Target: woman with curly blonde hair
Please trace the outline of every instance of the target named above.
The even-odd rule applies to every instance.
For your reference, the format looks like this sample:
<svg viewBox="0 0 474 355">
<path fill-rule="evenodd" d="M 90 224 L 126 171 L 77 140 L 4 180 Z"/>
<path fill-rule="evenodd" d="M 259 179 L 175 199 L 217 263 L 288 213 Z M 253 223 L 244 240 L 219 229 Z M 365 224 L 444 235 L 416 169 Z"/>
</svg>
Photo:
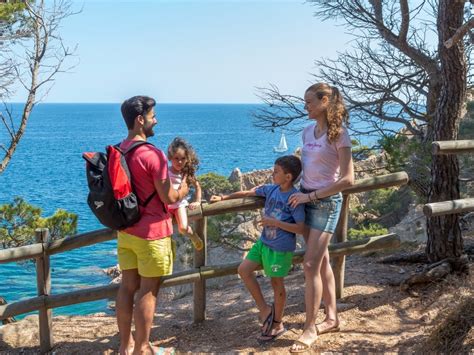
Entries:
<svg viewBox="0 0 474 355">
<path fill-rule="evenodd" d="M 353 184 L 354 176 L 351 149 L 351 141 L 345 126 L 348 122 L 348 113 L 338 89 L 325 83 L 317 83 L 307 89 L 304 97 L 308 118 L 315 121 L 303 130 L 303 141 L 302 158 L 303 172 L 301 182 L 301 191 L 292 195 L 289 200 L 292 207 L 305 203 L 305 232 L 306 252 L 304 258 L 306 319 L 303 332 L 290 349 L 291 353 L 307 352 L 321 334 L 339 330 L 339 320 L 337 314 L 334 276 L 329 259 L 328 244 L 335 231 L 342 205 L 342 191 Z M 316 319 L 322 297 L 325 302 L 326 316 L 323 322 L 316 325 Z"/>
<path fill-rule="evenodd" d="M 195 202 L 189 204 L 185 198 L 168 206 L 169 212 L 174 215 L 178 226 L 179 233 L 188 236 L 197 250 L 203 249 L 203 243 L 199 236 L 194 232 L 188 221 L 186 208 L 194 209 L 200 205 L 201 199 L 201 187 L 195 175 L 199 165 L 199 161 L 196 153 L 190 144 L 180 137 L 176 137 L 171 143 L 168 148 L 168 158 L 171 162 L 171 166 L 168 173 L 173 188 L 178 189 L 184 179 L 188 185 L 194 186 L 195 190 Z"/>
</svg>

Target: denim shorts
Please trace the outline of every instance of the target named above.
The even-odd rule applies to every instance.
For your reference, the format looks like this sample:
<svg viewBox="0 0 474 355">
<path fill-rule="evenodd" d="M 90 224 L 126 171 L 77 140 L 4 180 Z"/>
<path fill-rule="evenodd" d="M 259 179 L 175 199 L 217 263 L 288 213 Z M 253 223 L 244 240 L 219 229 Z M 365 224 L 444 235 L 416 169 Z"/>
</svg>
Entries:
<svg viewBox="0 0 474 355">
<path fill-rule="evenodd" d="M 305 225 L 309 226 L 310 228 L 329 233 L 334 234 L 340 216 L 343 198 L 341 193 L 337 193 L 337 194 L 320 199 L 313 202 L 309 202 L 305 204 Z M 309 190 L 302 189 L 302 193 L 309 193 Z"/>
</svg>

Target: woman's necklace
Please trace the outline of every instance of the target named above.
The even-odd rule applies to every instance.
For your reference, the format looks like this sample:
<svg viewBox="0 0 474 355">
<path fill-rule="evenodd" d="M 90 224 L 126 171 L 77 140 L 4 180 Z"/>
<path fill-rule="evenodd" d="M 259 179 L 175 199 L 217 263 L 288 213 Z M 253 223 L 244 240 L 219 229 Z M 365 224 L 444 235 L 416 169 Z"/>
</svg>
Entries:
<svg viewBox="0 0 474 355">
<path fill-rule="evenodd" d="M 314 130 L 314 135 L 315 139 L 318 139 L 322 137 L 327 131 L 327 127 L 326 129 L 322 129 L 322 130 L 318 132 L 318 125 L 315 125 Z"/>
</svg>

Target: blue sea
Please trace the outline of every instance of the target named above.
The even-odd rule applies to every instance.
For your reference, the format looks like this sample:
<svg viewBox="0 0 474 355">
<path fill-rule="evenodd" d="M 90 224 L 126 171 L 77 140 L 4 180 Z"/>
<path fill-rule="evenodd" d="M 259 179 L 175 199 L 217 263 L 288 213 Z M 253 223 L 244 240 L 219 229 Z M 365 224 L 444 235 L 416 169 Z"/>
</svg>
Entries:
<svg viewBox="0 0 474 355">
<path fill-rule="evenodd" d="M 30 203 L 42 208 L 44 216 L 50 215 L 60 208 L 79 214 L 78 231 L 85 232 L 102 228 L 90 211 L 86 203 L 87 189 L 85 174 L 85 163 L 80 155 L 87 151 L 103 151 L 106 145 L 120 142 L 126 134 L 126 128 L 121 117 L 119 104 L 39 104 L 33 111 L 25 133 L 6 171 L 0 175 L 0 204 L 12 202 L 15 196 L 20 196 Z M 272 150 L 280 141 L 280 132 L 270 133 L 253 127 L 251 113 L 260 106 L 247 104 L 158 104 L 156 109 L 158 124 L 155 128 L 155 136 L 149 140 L 164 151 L 172 139 L 177 136 L 185 137 L 195 148 L 201 161 L 200 173 L 215 172 L 227 177 L 236 166 L 244 172 L 272 166 L 277 154 Z M 101 269 L 116 265 L 115 240 L 51 256 L 52 292 L 58 293 L 107 284 L 110 280 Z M 36 296 L 36 284 L 34 266 L 30 263 L 0 264 L 0 294 L 10 302 Z M 87 314 L 107 311 L 107 305 L 105 300 L 54 309 L 54 314 Z M 300 135 L 286 134 L 289 152 L 293 151 L 301 144 Z M 18 112 L 21 106 L 13 105 L 14 112 Z M 4 143 L 4 135 L 0 135 Z"/>
<path fill-rule="evenodd" d="M 0 204 L 12 202 L 15 196 L 21 196 L 28 202 L 41 208 L 45 217 L 60 209 L 65 209 L 78 215 L 78 233 L 86 232 L 102 228 L 90 211 L 86 203 L 87 191 L 84 162 L 80 154 L 87 151 L 104 151 L 106 145 L 118 143 L 126 136 L 126 127 L 121 117 L 119 104 L 39 104 L 33 111 L 25 133 L 6 171 L 0 175 Z M 195 147 L 201 162 L 200 174 L 215 172 L 228 177 L 236 166 L 243 172 L 272 167 L 277 155 L 272 149 L 279 144 L 281 131 L 267 132 L 253 126 L 251 114 L 260 106 L 249 104 L 158 104 L 156 109 L 158 124 L 155 128 L 155 136 L 149 140 L 164 151 L 173 137 L 180 136 L 187 140 Z M 110 280 L 101 270 L 116 265 L 116 241 L 111 241 L 51 256 L 52 292 L 57 293 L 108 284 Z M 10 302 L 36 296 L 36 283 L 34 267 L 31 263 L 0 264 L 0 294 Z M 103 300 L 54 309 L 54 314 L 87 314 L 107 311 L 107 302 Z M 300 134 L 286 133 L 289 154 L 302 144 Z M 22 106 L 12 105 L 13 111 L 18 113 Z M 1 143 L 5 142 L 5 132 L 1 132 Z"/>
</svg>

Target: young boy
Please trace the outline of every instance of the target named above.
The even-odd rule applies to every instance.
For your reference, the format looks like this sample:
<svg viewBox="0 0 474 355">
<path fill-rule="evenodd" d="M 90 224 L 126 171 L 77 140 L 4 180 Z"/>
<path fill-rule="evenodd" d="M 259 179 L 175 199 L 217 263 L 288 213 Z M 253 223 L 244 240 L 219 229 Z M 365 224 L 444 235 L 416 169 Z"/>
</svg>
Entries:
<svg viewBox="0 0 474 355">
<path fill-rule="evenodd" d="M 300 204 L 296 208 L 292 208 L 288 203 L 289 196 L 299 191 L 292 185 L 302 171 L 300 159 L 291 155 L 278 158 L 275 162 L 272 176 L 274 184 L 263 185 L 248 191 L 240 191 L 227 195 L 211 196 L 211 202 L 215 202 L 235 198 L 254 196 L 262 196 L 266 198 L 263 218 L 261 223 L 264 227 L 260 238 L 253 246 L 239 267 L 238 272 L 255 301 L 260 313 L 259 317 L 262 323 L 261 334 L 258 339 L 262 341 L 271 341 L 283 334 L 286 330 L 282 322 L 283 313 L 286 300 L 286 294 L 283 279 L 288 273 L 292 265 L 292 260 L 296 245 L 296 234 L 303 234 L 304 224 L 304 204 Z M 270 277 L 274 293 L 274 303 L 269 305 L 265 300 L 254 273 L 262 265 L 266 275 Z"/>
</svg>

